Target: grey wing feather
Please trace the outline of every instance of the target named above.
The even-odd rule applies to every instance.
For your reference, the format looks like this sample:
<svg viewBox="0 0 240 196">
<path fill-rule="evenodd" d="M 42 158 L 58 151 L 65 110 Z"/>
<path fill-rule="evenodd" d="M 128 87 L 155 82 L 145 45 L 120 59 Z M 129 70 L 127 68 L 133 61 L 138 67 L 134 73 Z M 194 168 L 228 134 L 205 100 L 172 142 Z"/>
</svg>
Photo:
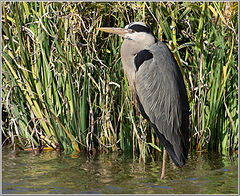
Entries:
<svg viewBox="0 0 240 196">
<path fill-rule="evenodd" d="M 184 165 L 187 158 L 189 143 L 189 132 L 188 128 L 189 106 L 186 90 L 181 72 L 172 54 L 166 45 L 162 42 L 158 42 L 147 49 L 153 54 L 153 59 L 144 62 L 136 73 L 135 83 L 136 93 L 139 101 L 144 111 L 153 125 L 154 125 L 156 134 L 161 138 L 163 144 L 173 160 L 175 164 L 179 166 Z"/>
</svg>

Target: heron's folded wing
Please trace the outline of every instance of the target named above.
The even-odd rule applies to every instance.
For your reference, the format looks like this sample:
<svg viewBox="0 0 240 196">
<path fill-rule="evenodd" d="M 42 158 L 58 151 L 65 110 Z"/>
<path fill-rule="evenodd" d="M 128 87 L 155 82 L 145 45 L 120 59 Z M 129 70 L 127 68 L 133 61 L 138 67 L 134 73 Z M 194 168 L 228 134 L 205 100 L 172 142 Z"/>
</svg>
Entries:
<svg viewBox="0 0 240 196">
<path fill-rule="evenodd" d="M 187 157 L 189 142 L 188 118 L 189 114 L 189 108 L 186 90 L 181 72 L 172 54 L 166 45 L 161 42 L 159 42 L 146 49 L 153 54 L 153 58 L 143 62 L 136 73 L 135 85 L 138 101 L 140 102 L 142 109 L 152 123 L 156 133 L 164 145 L 173 159 L 175 157 L 179 163 L 178 165 L 184 165 Z"/>
</svg>

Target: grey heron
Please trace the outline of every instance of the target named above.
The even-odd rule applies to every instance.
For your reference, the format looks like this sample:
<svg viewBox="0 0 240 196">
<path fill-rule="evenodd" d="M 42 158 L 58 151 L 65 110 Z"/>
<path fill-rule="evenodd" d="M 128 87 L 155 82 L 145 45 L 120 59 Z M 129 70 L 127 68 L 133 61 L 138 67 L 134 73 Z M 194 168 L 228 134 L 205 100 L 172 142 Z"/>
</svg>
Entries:
<svg viewBox="0 0 240 196">
<path fill-rule="evenodd" d="M 107 27 L 99 28 L 98 29 L 105 32 L 116 34 L 124 38 L 121 48 L 121 57 L 123 68 L 128 81 L 131 94 L 131 98 L 136 100 L 139 109 L 143 117 L 149 120 L 153 128 L 155 133 L 164 147 L 162 174 L 161 178 L 164 178 L 165 168 L 165 155 L 167 151 L 175 165 L 179 167 L 183 166 L 186 162 L 188 154 L 189 144 L 189 104 L 186 89 L 181 71 L 173 55 L 166 44 L 157 40 L 148 26 L 141 22 L 135 22 L 128 25 L 124 28 L 111 28 Z"/>
</svg>

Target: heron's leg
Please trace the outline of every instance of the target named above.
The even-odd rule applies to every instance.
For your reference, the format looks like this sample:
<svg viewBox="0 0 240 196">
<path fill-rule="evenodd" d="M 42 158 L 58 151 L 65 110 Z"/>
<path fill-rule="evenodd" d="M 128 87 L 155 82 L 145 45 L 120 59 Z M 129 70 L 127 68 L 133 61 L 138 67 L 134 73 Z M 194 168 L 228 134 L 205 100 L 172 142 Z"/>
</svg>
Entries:
<svg viewBox="0 0 240 196">
<path fill-rule="evenodd" d="M 166 154 L 166 150 L 164 147 L 163 155 L 163 159 L 162 170 L 161 179 L 164 179 L 165 175 L 165 166 Z"/>
</svg>

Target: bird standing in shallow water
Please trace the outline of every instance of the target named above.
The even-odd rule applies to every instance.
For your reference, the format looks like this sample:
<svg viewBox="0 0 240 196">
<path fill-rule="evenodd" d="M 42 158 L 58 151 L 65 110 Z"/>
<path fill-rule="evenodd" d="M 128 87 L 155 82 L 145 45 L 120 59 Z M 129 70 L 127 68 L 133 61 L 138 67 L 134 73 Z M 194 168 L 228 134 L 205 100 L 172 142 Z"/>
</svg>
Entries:
<svg viewBox="0 0 240 196">
<path fill-rule="evenodd" d="M 149 120 L 159 140 L 165 148 L 163 158 L 163 165 L 161 178 L 164 178 L 165 172 L 165 156 L 167 151 L 176 166 L 180 167 L 184 165 L 186 162 L 189 146 L 189 104 L 186 89 L 182 75 L 177 63 L 168 47 L 164 43 L 157 40 L 148 26 L 141 22 L 135 22 L 128 25 L 124 28 L 99 28 L 99 30 L 110 33 L 116 34 L 124 38 L 121 48 L 121 57 L 123 68 L 128 80 L 132 100 L 136 100 L 139 109 L 143 117 Z"/>
</svg>

